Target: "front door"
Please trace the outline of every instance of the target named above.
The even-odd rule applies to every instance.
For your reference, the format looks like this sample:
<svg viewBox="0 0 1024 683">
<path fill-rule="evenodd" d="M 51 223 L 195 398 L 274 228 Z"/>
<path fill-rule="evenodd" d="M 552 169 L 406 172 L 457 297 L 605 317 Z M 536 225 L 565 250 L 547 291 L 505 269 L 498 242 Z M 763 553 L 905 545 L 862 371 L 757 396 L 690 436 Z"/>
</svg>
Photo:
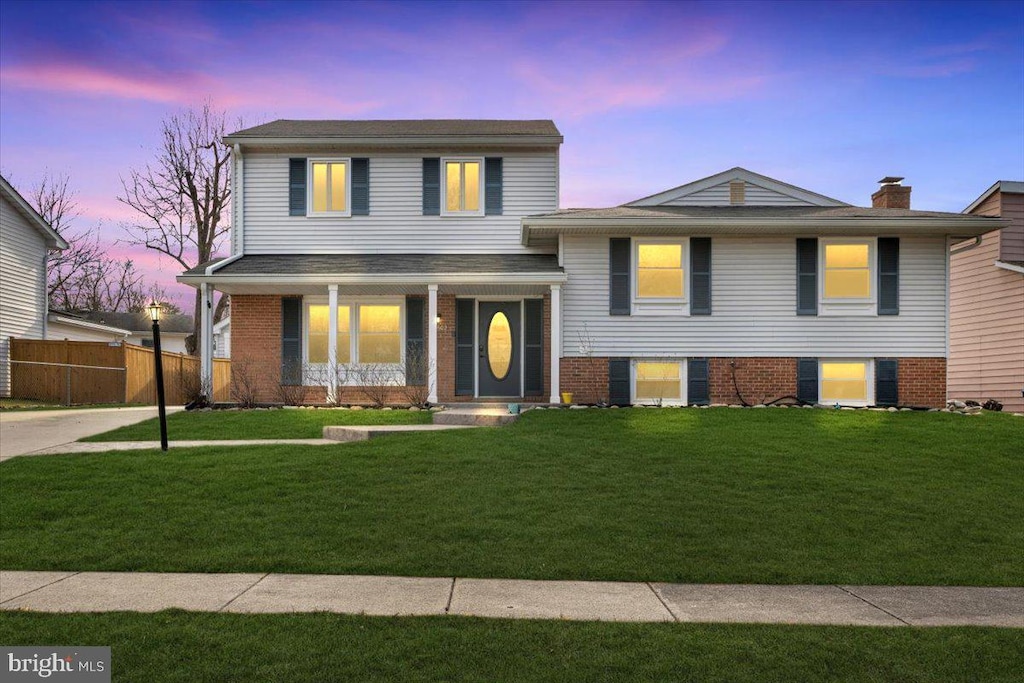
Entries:
<svg viewBox="0 0 1024 683">
<path fill-rule="evenodd" d="M 521 397 L 521 344 L 521 301 L 513 302 L 480 302 L 478 313 L 479 328 L 478 395 L 482 397 Z"/>
</svg>

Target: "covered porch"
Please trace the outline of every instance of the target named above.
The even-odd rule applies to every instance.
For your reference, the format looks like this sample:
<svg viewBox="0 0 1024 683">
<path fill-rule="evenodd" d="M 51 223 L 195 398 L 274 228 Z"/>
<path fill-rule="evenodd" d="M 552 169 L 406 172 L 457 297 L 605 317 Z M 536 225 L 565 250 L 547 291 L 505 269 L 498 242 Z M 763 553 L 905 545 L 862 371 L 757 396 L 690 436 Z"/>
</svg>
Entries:
<svg viewBox="0 0 1024 683">
<path fill-rule="evenodd" d="M 212 302 L 216 290 L 232 295 L 233 361 L 237 380 L 252 383 L 261 403 L 440 403 L 490 401 L 559 402 L 559 365 L 561 330 L 561 286 L 566 277 L 554 254 L 489 255 L 376 254 L 372 255 L 248 255 L 215 261 L 183 273 L 177 280 L 198 287 L 202 296 L 200 348 L 203 381 L 212 370 L 213 343 Z"/>
</svg>

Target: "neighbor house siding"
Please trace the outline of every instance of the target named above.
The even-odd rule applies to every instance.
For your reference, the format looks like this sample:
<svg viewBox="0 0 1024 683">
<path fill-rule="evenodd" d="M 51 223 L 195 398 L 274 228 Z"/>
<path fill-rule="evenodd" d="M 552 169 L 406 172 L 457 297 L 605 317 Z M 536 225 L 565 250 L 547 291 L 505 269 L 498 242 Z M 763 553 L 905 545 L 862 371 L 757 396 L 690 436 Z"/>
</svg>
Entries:
<svg viewBox="0 0 1024 683">
<path fill-rule="evenodd" d="M 46 299 L 44 258 L 47 250 L 42 236 L 4 197 L 0 197 L 0 395 L 8 396 L 10 392 L 9 337 L 42 339 L 45 331 Z"/>
<path fill-rule="evenodd" d="M 608 316 L 608 238 L 567 235 L 563 240 L 563 263 L 569 279 L 563 289 L 564 332 L 563 355 L 580 356 L 581 339 L 588 338 L 594 356 L 651 357 L 779 356 L 784 357 L 861 357 L 894 356 L 945 357 L 945 242 L 943 238 L 902 238 L 900 256 L 900 314 L 896 316 L 817 317 L 796 315 L 796 275 L 795 238 L 756 236 L 712 239 L 712 316 Z"/>
<path fill-rule="evenodd" d="M 554 211 L 557 207 L 557 160 L 554 152 L 507 152 L 483 151 L 470 156 L 499 156 L 503 158 L 503 215 L 464 217 L 424 216 L 422 201 L 422 158 L 446 156 L 435 152 L 418 155 L 344 153 L 346 157 L 368 156 L 370 173 L 370 215 L 345 218 L 312 218 L 288 215 L 288 159 L 300 154 L 249 153 L 244 156 L 244 250 L 246 254 L 399 253 L 455 253 L 536 252 L 544 250 L 522 247 L 520 240 L 520 216 Z M 329 156 L 321 151 L 308 156 Z"/>
<path fill-rule="evenodd" d="M 1013 223 L 1000 231 L 1001 246 L 1000 251 L 1000 259 L 1006 261 L 1024 261 L 1024 194 L 1000 194 L 1000 215 L 1004 218 L 1010 219 Z"/>
<path fill-rule="evenodd" d="M 950 349 L 947 384 L 949 398 L 984 401 L 990 399 L 999 400 L 1009 410 L 1024 411 L 1024 398 L 1020 395 L 1024 387 L 1024 274 L 997 267 L 995 262 L 1008 243 L 1013 247 L 1012 237 L 1015 231 L 1024 234 L 1024 214 L 1021 195 L 1007 195 L 996 192 L 971 213 L 982 215 L 999 215 L 1000 211 L 1010 210 L 1006 217 L 1014 220 L 1010 227 L 984 235 L 979 247 L 951 256 Z"/>
</svg>

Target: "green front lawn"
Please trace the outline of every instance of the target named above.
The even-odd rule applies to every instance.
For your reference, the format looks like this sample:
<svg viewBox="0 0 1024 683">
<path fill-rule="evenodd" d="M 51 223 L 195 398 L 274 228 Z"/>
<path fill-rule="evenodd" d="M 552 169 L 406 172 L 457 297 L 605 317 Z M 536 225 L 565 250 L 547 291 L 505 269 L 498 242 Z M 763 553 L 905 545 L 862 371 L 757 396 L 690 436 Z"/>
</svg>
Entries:
<svg viewBox="0 0 1024 683">
<path fill-rule="evenodd" d="M 252 571 L 697 582 L 1024 585 L 1024 503 L 1024 418 L 993 414 L 885 413 L 813 410 L 635 409 L 530 412 L 511 427 L 414 434 L 338 446 L 219 447 L 9 459 L 0 466 L 0 568 L 45 570 Z M 303 415 L 303 410 L 260 415 Z"/>
<path fill-rule="evenodd" d="M 442 681 L 717 681 L 742 682 L 899 681 L 903 683 L 978 681 L 1015 681 L 1024 665 L 1024 630 L 971 628 L 879 628 L 725 625 L 587 623 L 472 619 L 451 617 L 391 618 L 315 614 L 295 615 L 238 615 L 165 612 L 153 614 L 74 614 L 0 613 L 0 642 L 10 645 L 66 644 L 111 646 L 114 681 Z"/>
<path fill-rule="evenodd" d="M 321 438 L 324 425 L 378 425 L 431 423 L 431 414 L 427 411 L 414 412 L 407 410 L 296 409 L 264 409 L 260 410 L 222 410 L 178 412 L 167 416 L 169 440 L 289 439 Z M 126 441 L 159 441 L 159 421 L 155 418 L 82 439 L 91 442 Z"/>
</svg>

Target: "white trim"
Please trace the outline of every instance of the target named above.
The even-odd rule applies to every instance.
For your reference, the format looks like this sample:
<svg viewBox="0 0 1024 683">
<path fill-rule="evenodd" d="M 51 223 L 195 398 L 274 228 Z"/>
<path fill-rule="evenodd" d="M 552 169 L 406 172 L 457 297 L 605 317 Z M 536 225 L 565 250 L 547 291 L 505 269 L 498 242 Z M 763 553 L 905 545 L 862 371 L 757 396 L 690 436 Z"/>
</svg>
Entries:
<svg viewBox="0 0 1024 683">
<path fill-rule="evenodd" d="M 658 357 L 635 357 L 630 359 L 630 403 L 638 405 L 655 405 L 659 403 L 658 399 L 636 396 L 637 367 L 638 363 L 677 363 L 680 367 L 680 399 L 664 399 L 660 400 L 660 405 L 687 405 L 688 398 L 687 393 L 688 384 L 687 380 L 688 358 L 668 358 L 662 356 Z"/>
<path fill-rule="evenodd" d="M 631 238 L 631 290 L 632 294 L 631 305 L 631 315 L 676 316 L 690 316 L 689 292 L 690 282 L 690 238 L 643 237 L 639 238 Z M 643 297 L 639 295 L 639 250 L 642 245 L 677 245 L 681 247 L 681 271 L 683 296 L 679 297 Z"/>
<path fill-rule="evenodd" d="M 964 209 L 962 213 L 969 214 L 982 203 L 989 198 L 990 195 L 997 191 L 1009 194 L 1019 194 L 1024 193 L 1024 182 L 1020 181 L 1008 181 L 1002 180 L 996 182 L 986 190 L 975 200 L 968 206 Z"/>
<path fill-rule="evenodd" d="M 560 388 L 560 364 L 562 340 L 562 322 L 561 285 L 551 285 L 550 298 L 550 370 L 550 393 L 549 402 L 554 403 L 561 403 Z"/>
<path fill-rule="evenodd" d="M 877 253 L 877 237 L 828 237 L 818 239 L 818 271 L 821 275 L 818 279 L 818 316 L 877 316 L 877 280 L 878 274 Z M 826 268 L 825 254 L 827 245 L 868 245 L 869 297 L 847 298 L 828 298 L 825 294 Z"/>
<path fill-rule="evenodd" d="M 484 157 L 462 156 L 454 156 L 450 157 L 442 157 L 440 161 L 440 216 L 445 217 L 476 217 L 485 215 L 485 164 Z M 447 180 L 446 163 L 460 163 L 460 179 L 463 203 L 465 198 L 465 166 L 466 162 L 479 164 L 478 190 L 478 210 L 473 211 L 469 210 L 449 211 L 447 207 Z"/>
<path fill-rule="evenodd" d="M 995 266 L 1002 269 L 1019 273 L 1024 273 L 1024 267 L 1020 266 L 1010 263 L 999 260 L 994 261 Z"/>
<path fill-rule="evenodd" d="M 225 284 L 299 284 L 303 285 L 356 284 L 366 285 L 387 284 L 418 285 L 441 284 L 458 284 L 481 285 L 497 284 L 508 285 L 547 285 L 567 282 L 567 273 L 507 273 L 458 273 L 444 274 L 422 273 L 401 274 L 379 273 L 346 273 L 307 275 L 269 274 L 224 275 L 220 276 L 200 275 L 180 275 L 175 278 L 177 282 L 193 285 L 208 281 Z M 222 266 L 223 261 L 207 269 Z"/>
<path fill-rule="evenodd" d="M 127 337 L 132 335 L 131 331 L 102 324 L 64 316 L 50 311 L 47 316 L 49 321 L 56 324 L 60 324 L 87 329 L 110 334 L 118 334 Z M 162 335 L 167 334 L 162 332 Z"/>
<path fill-rule="evenodd" d="M 338 285 L 328 285 L 328 338 L 327 353 L 328 375 L 327 398 L 328 402 L 334 403 L 337 397 L 337 350 L 338 336 L 337 332 L 339 307 L 338 300 Z M 350 343 L 351 341 L 351 328 L 350 330 Z"/>
<path fill-rule="evenodd" d="M 256 147 L 267 146 L 305 147 L 317 145 L 330 145 L 373 149 L 379 147 L 393 148 L 402 147 L 444 146 L 450 149 L 454 146 L 467 147 L 550 147 L 557 148 L 565 139 L 560 135 L 467 135 L 449 134 L 408 136 L 388 134 L 381 136 L 297 136 L 293 137 L 269 136 L 229 135 L 222 139 L 227 144 L 240 144 Z"/>
<path fill-rule="evenodd" d="M 437 322 L 438 312 L 438 285 L 432 283 L 428 288 L 428 353 L 426 373 L 427 373 L 428 393 L 427 401 L 433 404 L 438 402 L 438 383 L 437 378 L 438 356 L 438 326 Z M 454 328 L 454 321 L 450 321 L 450 325 Z"/>
<path fill-rule="evenodd" d="M 833 405 L 837 403 L 841 406 L 848 407 L 862 407 L 875 405 L 875 376 L 874 359 L 868 358 L 818 358 L 818 403 L 824 405 Z M 826 399 L 822 394 L 823 379 L 822 374 L 822 363 L 865 363 L 866 400 L 846 400 Z"/>
<path fill-rule="evenodd" d="M 235 144 L 232 149 L 233 158 L 235 162 L 235 173 L 232 179 L 232 198 L 234 213 L 234 222 L 232 227 L 234 231 L 233 240 L 237 245 L 237 253 L 241 254 L 245 252 L 244 245 L 244 158 L 239 144 Z"/>
<path fill-rule="evenodd" d="M 306 218 L 326 218 L 351 217 L 351 198 L 352 166 L 350 157 L 311 157 L 306 159 L 307 165 L 306 169 L 307 177 L 307 199 Z M 313 166 L 317 163 L 327 164 L 328 172 L 327 186 L 328 194 L 326 206 L 330 206 L 331 184 L 331 164 L 344 164 L 346 184 L 345 208 L 341 211 L 334 211 L 330 210 L 319 212 L 314 210 L 314 197 Z"/>
</svg>

